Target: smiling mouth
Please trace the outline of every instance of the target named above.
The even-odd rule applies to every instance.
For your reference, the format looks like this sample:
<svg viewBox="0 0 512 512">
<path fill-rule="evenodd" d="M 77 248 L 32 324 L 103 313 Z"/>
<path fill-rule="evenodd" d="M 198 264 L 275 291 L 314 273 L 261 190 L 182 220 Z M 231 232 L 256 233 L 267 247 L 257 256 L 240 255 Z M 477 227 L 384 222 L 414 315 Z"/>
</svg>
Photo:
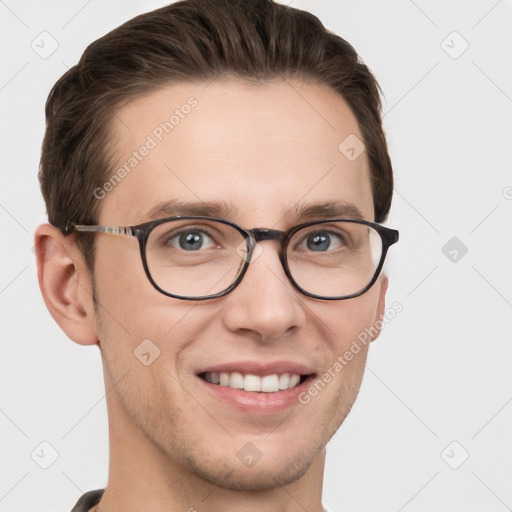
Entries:
<svg viewBox="0 0 512 512">
<path fill-rule="evenodd" d="M 280 391 L 284 391 L 298 386 L 312 375 L 304 375 L 291 373 L 275 374 L 260 376 L 252 374 L 243 374 L 239 372 L 203 372 L 198 376 L 210 384 L 215 384 L 220 386 L 243 390 L 250 392 L 275 393 Z"/>
</svg>

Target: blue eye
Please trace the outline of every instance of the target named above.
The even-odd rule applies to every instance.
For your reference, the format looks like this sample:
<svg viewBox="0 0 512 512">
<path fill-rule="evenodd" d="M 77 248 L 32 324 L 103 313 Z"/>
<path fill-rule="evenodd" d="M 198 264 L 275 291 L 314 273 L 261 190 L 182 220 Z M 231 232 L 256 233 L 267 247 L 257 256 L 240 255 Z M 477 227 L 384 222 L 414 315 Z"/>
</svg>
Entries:
<svg viewBox="0 0 512 512">
<path fill-rule="evenodd" d="M 328 231 L 318 231 L 307 235 L 306 239 L 306 245 L 308 250 L 316 252 L 324 252 L 328 250 L 334 250 L 340 248 L 343 244 L 342 237 L 338 234 Z"/>
<path fill-rule="evenodd" d="M 183 231 L 172 236 L 167 243 L 171 247 L 187 251 L 197 251 L 212 248 L 214 244 L 212 239 L 209 235 L 202 231 L 194 230 L 186 230 L 188 231 Z"/>
</svg>

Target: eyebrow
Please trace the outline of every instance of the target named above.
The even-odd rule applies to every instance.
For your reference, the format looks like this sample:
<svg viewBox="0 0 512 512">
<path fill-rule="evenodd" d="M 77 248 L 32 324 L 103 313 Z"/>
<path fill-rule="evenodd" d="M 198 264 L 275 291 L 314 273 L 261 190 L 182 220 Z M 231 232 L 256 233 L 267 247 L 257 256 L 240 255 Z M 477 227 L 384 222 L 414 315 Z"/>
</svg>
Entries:
<svg viewBox="0 0 512 512">
<path fill-rule="evenodd" d="M 296 204 L 294 208 L 294 216 L 299 222 L 311 220 L 320 220 L 332 218 L 340 218 L 360 220 L 365 220 L 363 215 L 359 208 L 354 204 L 343 201 L 333 200 L 318 203 L 306 204 Z"/>
<path fill-rule="evenodd" d="M 231 220 L 235 219 L 241 210 L 236 205 L 228 203 L 224 201 L 217 202 L 199 201 L 183 201 L 175 199 L 162 201 L 143 213 L 143 217 L 152 220 L 166 217 L 181 216 L 200 216 L 224 218 Z M 342 218 L 349 219 L 364 220 L 364 216 L 356 205 L 343 201 L 332 200 L 317 203 L 303 204 L 296 204 L 286 213 L 284 217 L 289 222 L 305 222 L 309 220 L 320 220 L 332 218 Z"/>
<path fill-rule="evenodd" d="M 227 218 L 233 218 L 238 214 L 238 209 L 235 205 L 231 205 L 223 201 L 218 202 L 198 201 L 184 201 L 173 199 L 171 200 L 163 201 L 157 204 L 144 213 L 143 217 L 152 220 L 165 217 L 182 216 L 201 216 Z"/>
</svg>

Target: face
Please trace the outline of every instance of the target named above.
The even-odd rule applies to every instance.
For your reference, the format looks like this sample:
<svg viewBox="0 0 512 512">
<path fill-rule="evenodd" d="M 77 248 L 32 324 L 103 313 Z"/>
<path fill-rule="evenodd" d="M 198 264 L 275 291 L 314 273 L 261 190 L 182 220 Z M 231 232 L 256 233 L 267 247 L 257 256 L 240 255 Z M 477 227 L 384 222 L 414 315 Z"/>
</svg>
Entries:
<svg viewBox="0 0 512 512">
<path fill-rule="evenodd" d="M 116 385 L 107 395 L 111 434 L 133 447 L 151 446 L 163 466 L 174 467 L 226 488 L 265 489 L 297 480 L 322 455 L 324 446 L 346 417 L 358 393 L 368 350 L 367 344 L 340 370 L 332 372 L 333 366 L 362 331 L 376 323 L 384 309 L 385 282 L 380 278 L 370 290 L 357 298 L 340 301 L 323 301 L 304 296 L 290 284 L 279 261 L 277 241 L 260 242 L 261 254 L 251 263 L 241 285 L 222 298 L 192 302 L 161 295 L 146 278 L 136 238 L 98 234 L 94 277 L 97 302 L 96 328 L 102 354 L 107 390 Z M 292 82 L 247 85 L 219 79 L 211 83 L 173 85 L 135 100 L 118 112 L 113 125 L 116 143 L 116 170 L 138 153 L 137 164 L 101 200 L 100 225 L 132 225 L 177 214 L 205 213 L 204 208 L 247 229 L 262 227 L 284 230 L 316 217 L 298 218 L 299 209 L 329 202 L 358 209 L 364 220 L 375 219 L 366 154 L 351 162 L 337 148 L 350 133 L 362 139 L 357 121 L 342 98 L 325 86 Z M 302 380 L 291 389 L 268 393 L 242 390 L 207 382 L 206 373 L 249 374 L 259 376 L 298 374 Z M 330 368 L 332 378 L 308 400 L 298 400 Z M 143 341 L 152 363 L 146 366 L 135 354 Z M 166 124 L 175 109 L 180 109 L 169 128 Z M 177 202 L 188 204 L 185 210 L 171 206 Z M 138 151 L 142 145 L 153 146 L 147 151 Z"/>
</svg>

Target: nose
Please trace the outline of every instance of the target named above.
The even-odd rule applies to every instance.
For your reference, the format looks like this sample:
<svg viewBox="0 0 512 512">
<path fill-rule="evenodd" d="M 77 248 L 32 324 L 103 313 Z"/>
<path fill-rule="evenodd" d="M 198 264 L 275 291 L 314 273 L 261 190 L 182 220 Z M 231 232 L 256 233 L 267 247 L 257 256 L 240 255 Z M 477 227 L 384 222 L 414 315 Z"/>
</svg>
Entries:
<svg viewBox="0 0 512 512">
<path fill-rule="evenodd" d="M 305 322 L 304 299 L 289 281 L 279 259 L 277 241 L 261 241 L 255 251 L 257 257 L 253 258 L 241 283 L 230 293 L 225 297 L 226 301 L 223 310 L 224 324 L 230 331 L 246 334 L 251 334 L 262 341 L 273 341 L 296 332 Z"/>
</svg>

